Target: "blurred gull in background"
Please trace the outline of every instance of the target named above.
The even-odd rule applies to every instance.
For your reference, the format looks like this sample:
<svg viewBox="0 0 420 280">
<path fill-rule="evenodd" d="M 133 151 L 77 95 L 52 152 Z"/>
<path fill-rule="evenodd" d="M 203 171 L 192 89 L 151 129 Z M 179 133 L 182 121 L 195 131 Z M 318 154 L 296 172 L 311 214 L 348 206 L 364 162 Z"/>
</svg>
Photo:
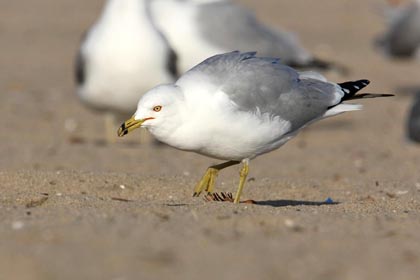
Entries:
<svg viewBox="0 0 420 280">
<path fill-rule="evenodd" d="M 420 143 L 420 94 L 417 94 L 413 102 L 408 116 L 407 125 L 407 135 L 410 140 L 416 142 Z"/>
<path fill-rule="evenodd" d="M 327 69 L 332 67 L 345 71 L 341 66 L 331 64 L 314 57 L 302 47 L 294 34 L 269 27 L 260 22 L 251 11 L 230 1 L 216 0 L 154 0 L 152 4 L 152 13 L 156 23 L 168 39 L 178 55 L 179 61 L 179 69 L 183 72 L 210 56 L 217 54 L 236 50 L 245 51 L 257 51 L 261 56 L 280 57 L 281 62 L 297 68 L 308 68 Z"/>
<path fill-rule="evenodd" d="M 418 58 L 419 56 L 420 44 L 420 0 L 414 0 L 407 3 L 401 3 L 401 1 L 389 1 L 390 7 L 389 5 L 387 13 L 389 24 L 388 29 L 384 35 L 376 41 L 377 45 L 390 57 L 399 59 Z M 414 142 L 420 142 L 420 96 L 418 93 L 414 98 L 408 115 L 406 127 L 407 131 L 407 137 Z"/>
<path fill-rule="evenodd" d="M 106 112 L 106 122 L 107 140 L 112 142 L 116 138 L 115 134 L 116 126 L 114 122 L 116 117 L 126 117 L 135 111 L 136 105 L 142 94 L 157 84 L 172 82 L 176 75 L 176 57 L 165 38 L 158 30 L 151 19 L 149 0 L 109 0 L 106 4 L 100 17 L 85 35 L 81 44 L 76 61 L 76 68 L 77 94 L 82 102 L 92 108 Z"/>
<path fill-rule="evenodd" d="M 209 58 L 181 76 L 177 83 L 158 86 L 145 94 L 139 102 L 136 113 L 119 128 L 118 135 L 122 136 L 139 127 L 146 127 L 158 140 L 181 150 L 192 151 L 211 157 L 228 161 L 210 167 L 194 189 L 194 197 L 205 191 L 212 194 L 217 175 L 220 170 L 242 162 L 243 166 L 240 173 L 240 180 L 234 201 L 238 203 L 248 172 L 248 165 L 250 160 L 260 155 L 277 149 L 295 136 L 304 127 L 316 121 L 345 112 L 362 109 L 358 104 L 342 104 L 343 101 L 362 98 L 380 97 L 387 95 L 364 94 L 355 95 L 359 90 L 368 85 L 369 81 L 363 80 L 338 84 L 326 80 L 322 75 L 312 72 L 298 72 L 291 68 L 280 63 L 278 59 L 256 57 L 254 53 L 231 52 Z"/>
<path fill-rule="evenodd" d="M 388 29 L 375 43 L 389 56 L 396 58 L 409 58 L 417 55 L 420 48 L 420 0 L 415 0 L 405 4 L 400 4 L 398 0 L 396 3 L 391 2 L 392 5 L 389 6 L 387 11 L 388 21 Z"/>
</svg>

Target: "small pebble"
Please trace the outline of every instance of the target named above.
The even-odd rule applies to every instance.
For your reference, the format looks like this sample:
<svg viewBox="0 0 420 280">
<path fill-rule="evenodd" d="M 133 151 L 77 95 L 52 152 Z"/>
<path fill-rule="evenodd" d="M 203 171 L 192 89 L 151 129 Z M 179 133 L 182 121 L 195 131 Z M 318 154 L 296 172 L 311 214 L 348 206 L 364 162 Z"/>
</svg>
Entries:
<svg viewBox="0 0 420 280">
<path fill-rule="evenodd" d="M 296 224 L 292 219 L 285 219 L 284 223 L 286 227 L 296 232 L 299 232 L 303 230 L 303 226 L 302 228 L 301 226 Z"/>
<path fill-rule="evenodd" d="M 395 198 L 396 196 L 396 194 L 388 192 L 386 192 L 386 195 L 390 198 Z"/>
<path fill-rule="evenodd" d="M 361 198 L 362 201 L 374 202 L 377 200 L 375 198 L 370 195 L 369 195 L 366 197 Z"/>
<path fill-rule="evenodd" d="M 285 226 L 291 228 L 295 226 L 295 222 L 294 221 L 290 219 L 286 219 L 284 222 Z"/>
<path fill-rule="evenodd" d="M 14 221 L 12 224 L 12 229 L 15 230 L 19 230 L 23 228 L 24 227 L 24 223 L 21 221 Z"/>
<path fill-rule="evenodd" d="M 69 118 L 65 120 L 64 126 L 66 131 L 71 133 L 75 131 L 76 130 L 78 126 L 77 121 L 71 118 Z"/>
<path fill-rule="evenodd" d="M 408 193 L 408 190 L 399 190 L 401 191 L 397 191 L 396 194 L 399 195 L 404 195 Z"/>
<path fill-rule="evenodd" d="M 121 185 L 123 184 L 119 185 L 119 186 L 121 189 L 125 189 L 126 188 L 125 185 Z"/>
</svg>

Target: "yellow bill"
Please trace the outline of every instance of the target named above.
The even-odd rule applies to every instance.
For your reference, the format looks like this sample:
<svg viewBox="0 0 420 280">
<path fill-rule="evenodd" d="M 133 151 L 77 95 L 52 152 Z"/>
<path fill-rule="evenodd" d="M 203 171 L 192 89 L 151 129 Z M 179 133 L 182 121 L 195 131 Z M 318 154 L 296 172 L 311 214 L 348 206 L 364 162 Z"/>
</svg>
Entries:
<svg viewBox="0 0 420 280">
<path fill-rule="evenodd" d="M 121 137 L 127 134 L 135 129 L 139 128 L 145 120 L 135 120 L 133 115 L 133 117 L 123 123 L 118 130 L 117 134 L 118 134 L 119 137 Z"/>
</svg>

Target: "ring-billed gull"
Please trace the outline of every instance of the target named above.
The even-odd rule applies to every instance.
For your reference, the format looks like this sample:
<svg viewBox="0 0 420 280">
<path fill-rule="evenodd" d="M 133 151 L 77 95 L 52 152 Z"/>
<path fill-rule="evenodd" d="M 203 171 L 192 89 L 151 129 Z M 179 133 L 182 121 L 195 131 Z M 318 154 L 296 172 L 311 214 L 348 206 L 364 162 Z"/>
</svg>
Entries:
<svg viewBox="0 0 420 280">
<path fill-rule="evenodd" d="M 155 21 L 175 50 L 179 58 L 179 69 L 184 72 L 203 60 L 216 54 L 228 52 L 235 50 L 246 51 L 257 51 L 261 56 L 278 57 L 286 64 L 295 67 L 324 69 L 329 68 L 331 64 L 316 58 L 303 48 L 294 34 L 269 27 L 258 20 L 252 12 L 241 6 L 230 1 L 212 0 L 182 0 L 153 0 L 152 5 L 152 13 Z"/>
<path fill-rule="evenodd" d="M 146 93 L 141 99 L 133 117 L 121 125 L 117 135 L 122 136 L 139 127 L 146 127 L 158 140 L 181 150 L 191 151 L 211 157 L 228 161 L 210 167 L 194 189 L 194 196 L 198 196 L 202 191 L 213 192 L 215 180 L 219 170 L 242 162 L 239 186 L 233 202 L 238 203 L 248 172 L 248 165 L 250 160 L 262 154 L 275 150 L 292 138 L 304 127 L 318 120 L 345 112 L 362 109 L 360 105 L 341 103 L 346 100 L 389 95 L 364 94 L 356 95 L 358 91 L 367 85 L 370 81 L 362 80 L 337 84 L 328 82 L 319 74 L 312 72 L 298 72 L 291 68 L 280 63 L 277 59 L 256 57 L 254 53 L 246 53 L 232 52 L 211 57 L 184 74 L 175 84 L 160 85 Z"/>
<path fill-rule="evenodd" d="M 407 4 L 393 8 L 389 12 L 389 25 L 388 29 L 384 35 L 376 41 L 376 44 L 389 56 L 397 58 L 405 58 L 417 55 L 420 48 L 420 0 L 414 0 Z"/>
<path fill-rule="evenodd" d="M 174 81 L 176 73 L 175 56 L 167 41 L 151 21 L 149 0 L 108 0 L 100 17 L 85 35 L 80 47 L 76 61 L 75 74 L 77 85 L 77 93 L 83 103 L 94 109 L 107 112 L 106 122 L 108 141 L 111 134 L 115 139 L 114 128 L 109 133 L 114 117 L 119 114 L 125 118 L 135 110 L 135 105 L 143 93 L 157 84 Z"/>
</svg>

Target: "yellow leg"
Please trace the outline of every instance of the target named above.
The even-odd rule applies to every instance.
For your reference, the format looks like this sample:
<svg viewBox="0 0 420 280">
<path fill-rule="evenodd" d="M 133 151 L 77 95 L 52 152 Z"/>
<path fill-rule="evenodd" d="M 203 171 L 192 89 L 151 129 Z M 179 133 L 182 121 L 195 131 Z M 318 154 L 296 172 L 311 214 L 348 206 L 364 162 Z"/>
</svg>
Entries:
<svg viewBox="0 0 420 280">
<path fill-rule="evenodd" d="M 196 197 L 200 195 L 203 190 L 209 193 L 212 193 L 214 189 L 215 182 L 219 171 L 227 167 L 238 164 L 240 162 L 236 161 L 229 161 L 224 163 L 212 166 L 209 167 L 206 172 L 202 178 L 198 183 L 194 189 L 193 197 Z"/>
<path fill-rule="evenodd" d="M 202 178 L 198 183 L 194 189 L 193 197 L 196 197 L 200 195 L 203 190 L 207 191 L 208 192 L 212 192 L 214 188 L 215 178 L 216 180 L 219 171 L 211 167 L 209 167 L 206 172 Z"/>
<path fill-rule="evenodd" d="M 218 176 L 219 170 L 212 168 L 210 170 L 210 176 L 209 181 L 207 187 L 203 190 L 206 191 L 208 193 L 212 193 L 214 189 L 215 184 L 217 176 Z"/>
<path fill-rule="evenodd" d="M 115 143 L 117 138 L 116 133 L 118 126 L 117 128 L 116 122 L 115 115 L 111 113 L 107 112 L 105 115 L 105 130 L 106 136 L 105 134 L 107 144 L 113 144 Z"/>
<path fill-rule="evenodd" d="M 240 197 L 246 180 L 249 170 L 249 162 L 250 161 L 246 160 L 243 162 L 243 166 L 240 172 L 240 179 L 239 184 L 235 197 L 234 202 L 235 204 L 240 202 Z"/>
</svg>

